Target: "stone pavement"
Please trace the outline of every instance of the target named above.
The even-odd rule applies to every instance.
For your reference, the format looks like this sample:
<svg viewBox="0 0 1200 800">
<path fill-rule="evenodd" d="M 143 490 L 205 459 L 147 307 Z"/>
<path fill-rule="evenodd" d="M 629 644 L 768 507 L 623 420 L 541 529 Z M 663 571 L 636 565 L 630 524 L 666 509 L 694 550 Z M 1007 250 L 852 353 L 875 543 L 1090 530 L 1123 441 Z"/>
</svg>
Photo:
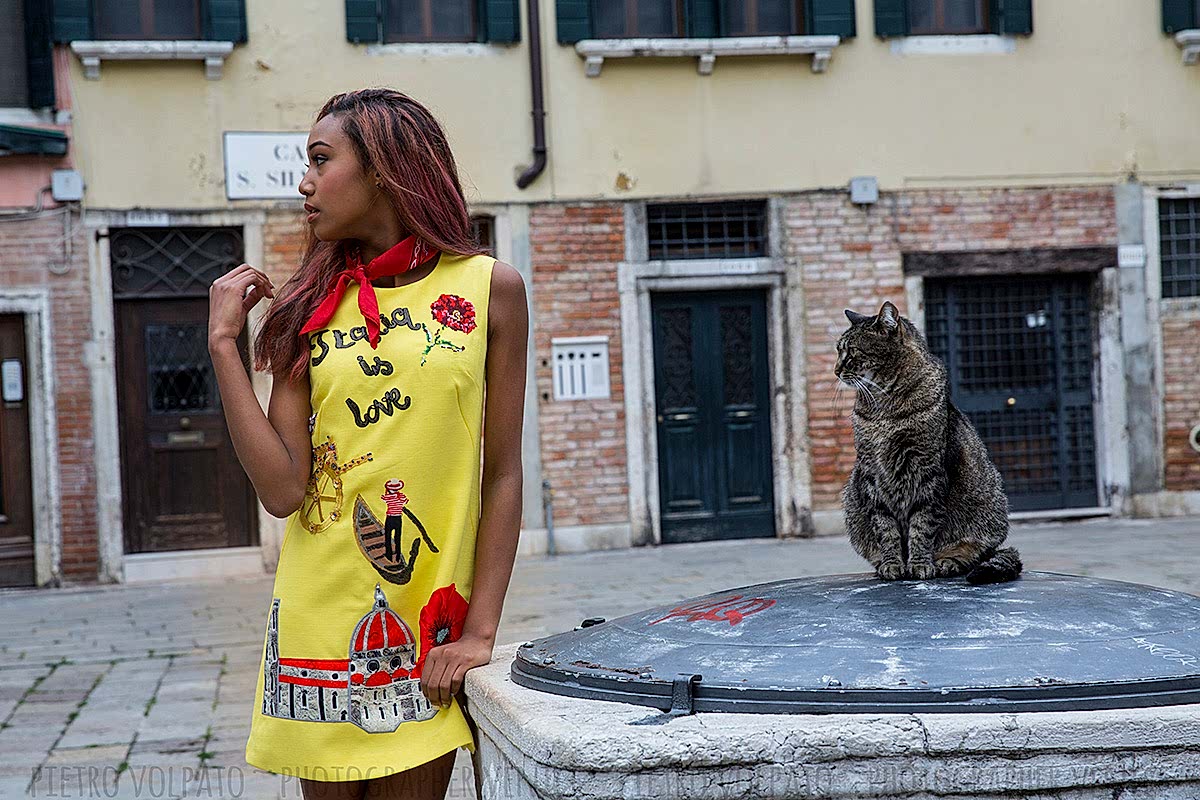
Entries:
<svg viewBox="0 0 1200 800">
<path fill-rule="evenodd" d="M 23 797 L 114 798 L 301 798 L 297 782 L 249 767 L 243 758 L 273 578 L 269 577 L 128 587 L 114 586 L 0 591 L 0 800 Z M 589 615 L 611 619 L 650 606 L 716 591 L 786 577 L 870 571 L 842 536 L 795 540 L 743 540 L 565 555 L 518 557 L 497 642 L 521 641 L 572 628 Z M 1101 520 L 1015 525 L 1009 540 L 1020 549 L 1026 569 L 1087 575 L 1143 583 L 1200 594 L 1200 518 L 1163 520 Z M 469 755 L 461 749 L 448 798 L 474 798 L 474 786 Z"/>
</svg>

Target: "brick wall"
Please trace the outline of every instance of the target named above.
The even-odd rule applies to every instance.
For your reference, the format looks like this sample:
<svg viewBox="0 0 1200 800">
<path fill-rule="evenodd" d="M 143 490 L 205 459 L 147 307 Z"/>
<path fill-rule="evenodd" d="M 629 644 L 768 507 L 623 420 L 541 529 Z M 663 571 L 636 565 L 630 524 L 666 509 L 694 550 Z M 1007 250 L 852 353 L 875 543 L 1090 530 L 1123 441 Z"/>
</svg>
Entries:
<svg viewBox="0 0 1200 800">
<path fill-rule="evenodd" d="M 882 194 L 877 204 L 861 209 L 851 204 L 844 192 L 809 192 L 790 199 L 786 211 L 787 249 L 798 260 L 805 291 L 809 428 L 811 441 L 813 509 L 838 509 L 841 491 L 856 457 L 848 418 L 855 396 L 846 388 L 838 395 L 833 371 L 836 339 L 848 324 L 842 310 L 848 307 L 864 313 L 874 313 L 884 300 L 891 300 L 906 315 L 902 253 L 911 251 L 1012 249 L 1042 247 L 1116 246 L 1115 204 L 1111 187 L 907 191 Z"/>
<path fill-rule="evenodd" d="M 91 367 L 85 360 L 84 343 L 92 337 L 91 298 L 88 283 L 88 256 L 85 234 L 77 214 L 71 217 L 74 233 L 68 257 L 61 214 L 28 221 L 0 221 L 0 291 L 21 288 L 48 289 L 53 320 L 52 362 L 58 439 L 53 448 L 51 469 L 58 471 L 62 505 L 52 511 L 60 520 L 62 540 L 61 566 L 64 583 L 96 582 L 98 575 L 98 546 L 96 504 L 96 476 L 94 466 L 93 412 L 91 396 Z M 62 275 L 51 273 L 49 265 L 67 263 L 70 269 Z M 32 376 L 27 374 L 27 381 L 32 385 Z"/>
<path fill-rule="evenodd" d="M 1162 312 L 1164 407 L 1164 488 L 1169 491 L 1200 491 L 1200 455 L 1188 444 L 1191 428 L 1200 423 L 1200 322 L 1200 309 L 1181 307 L 1177 301 L 1167 301 Z"/>
<path fill-rule="evenodd" d="M 281 286 L 283 282 L 290 278 L 299 265 L 304 252 L 305 221 L 302 212 L 291 210 L 268 211 L 265 219 L 262 233 L 263 237 L 263 264 L 254 264 L 268 274 L 276 286 Z"/>
<path fill-rule="evenodd" d="M 573 205 L 542 205 L 531 208 L 530 223 L 532 270 L 531 302 L 535 319 L 534 338 L 537 356 L 531 367 L 535 369 L 543 474 L 553 488 L 555 526 L 614 523 L 628 521 L 620 320 L 616 265 L 625 255 L 623 210 L 620 204 L 597 203 Z M 550 360 L 553 336 L 609 335 L 611 398 L 606 400 L 554 401 Z"/>
</svg>

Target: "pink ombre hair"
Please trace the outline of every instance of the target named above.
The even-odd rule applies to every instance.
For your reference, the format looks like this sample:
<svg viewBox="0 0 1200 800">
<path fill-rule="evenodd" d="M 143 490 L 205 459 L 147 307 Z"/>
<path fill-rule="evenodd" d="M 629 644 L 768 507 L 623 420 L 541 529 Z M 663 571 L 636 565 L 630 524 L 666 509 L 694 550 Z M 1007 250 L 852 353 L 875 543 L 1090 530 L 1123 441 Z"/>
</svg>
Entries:
<svg viewBox="0 0 1200 800">
<path fill-rule="evenodd" d="M 456 166 L 444 129 L 425 106 L 399 91 L 385 88 L 370 88 L 333 95 L 319 111 L 314 122 L 332 114 L 338 117 L 364 168 L 379 172 L 383 187 L 406 230 L 440 251 L 463 256 L 488 252 L 473 237 L 469 213 Z M 344 241 L 322 242 L 306 226 L 304 255 L 298 268 L 279 290 L 262 317 L 254 344 L 254 369 L 288 373 L 293 380 L 303 376 L 308 367 L 309 347 L 298 333 L 319 304 L 336 275 L 345 267 Z"/>
</svg>

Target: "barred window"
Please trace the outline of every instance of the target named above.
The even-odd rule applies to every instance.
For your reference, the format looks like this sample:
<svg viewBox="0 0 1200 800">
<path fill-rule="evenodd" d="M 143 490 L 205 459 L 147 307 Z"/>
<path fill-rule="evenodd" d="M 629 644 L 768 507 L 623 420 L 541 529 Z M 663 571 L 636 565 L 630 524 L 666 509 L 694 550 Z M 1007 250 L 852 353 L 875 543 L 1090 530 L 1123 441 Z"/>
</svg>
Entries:
<svg viewBox="0 0 1200 800">
<path fill-rule="evenodd" d="M 909 0 L 910 34 L 969 34 L 989 32 L 988 13 L 988 0 Z"/>
<path fill-rule="evenodd" d="M 766 254 L 766 201 L 727 201 L 719 202 L 650 204 L 647 208 L 647 219 L 649 254 L 650 259 L 724 258 L 758 257 Z"/>
<path fill-rule="evenodd" d="M 797 0 L 730 0 L 724 4 L 725 20 L 725 33 L 730 36 L 771 35 L 790 35 L 802 32 L 802 3 Z"/>
<path fill-rule="evenodd" d="M 1159 226 L 1162 298 L 1200 296 L 1200 198 L 1160 198 L 1159 203 Z"/>
<path fill-rule="evenodd" d="M 95 7 L 97 31 L 99 39 L 145 39 L 197 39 L 201 37 L 200 7 L 199 0 L 97 0 Z"/>
<path fill-rule="evenodd" d="M 476 1 L 472 0 L 384 0 L 384 42 L 430 42 L 475 41 L 477 37 Z"/>
<path fill-rule="evenodd" d="M 664 37 L 682 36 L 684 29 L 682 0 L 595 0 L 592 7 L 593 14 L 594 35 L 601 38 Z"/>
</svg>

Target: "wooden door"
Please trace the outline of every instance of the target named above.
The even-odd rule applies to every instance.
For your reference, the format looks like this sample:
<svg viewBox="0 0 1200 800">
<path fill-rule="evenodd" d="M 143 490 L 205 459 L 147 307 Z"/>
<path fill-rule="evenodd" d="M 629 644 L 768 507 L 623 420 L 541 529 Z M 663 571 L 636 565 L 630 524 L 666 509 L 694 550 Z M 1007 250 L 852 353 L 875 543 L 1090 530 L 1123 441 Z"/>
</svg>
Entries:
<svg viewBox="0 0 1200 800">
<path fill-rule="evenodd" d="M 32 586 L 35 582 L 32 481 L 30 454 L 29 400 L 24 316 L 14 315 L 0 315 L 0 381 L 3 391 L 0 400 L 0 587 Z"/>
</svg>

